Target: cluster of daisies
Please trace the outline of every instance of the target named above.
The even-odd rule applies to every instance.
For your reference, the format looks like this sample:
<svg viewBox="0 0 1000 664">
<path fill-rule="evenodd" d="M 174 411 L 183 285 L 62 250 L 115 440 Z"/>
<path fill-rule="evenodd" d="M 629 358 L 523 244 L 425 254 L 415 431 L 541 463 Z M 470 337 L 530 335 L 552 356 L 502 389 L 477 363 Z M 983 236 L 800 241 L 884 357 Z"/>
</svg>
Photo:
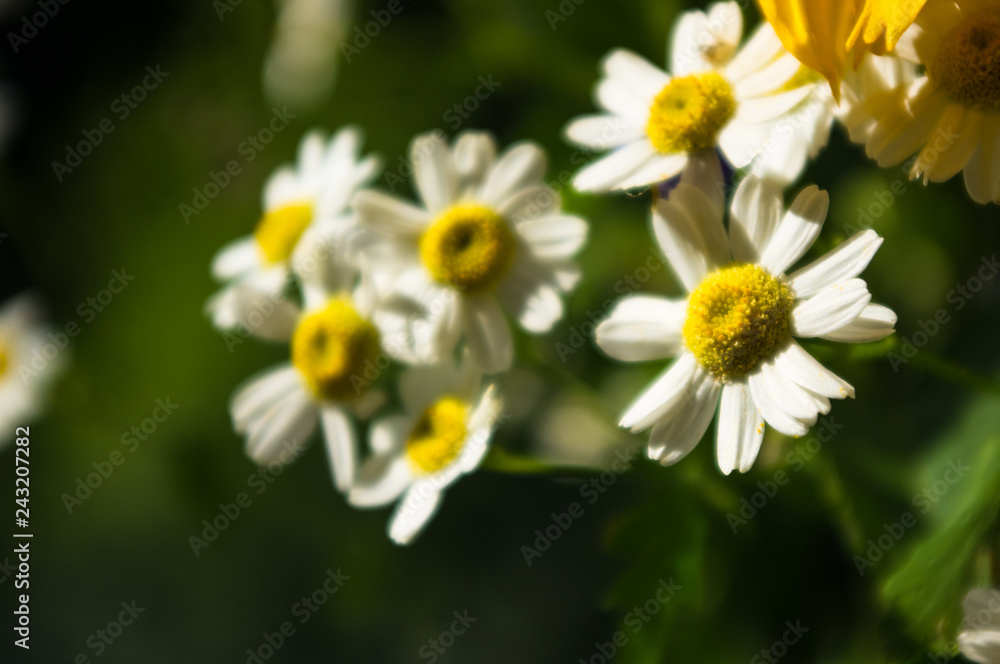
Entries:
<svg viewBox="0 0 1000 664">
<path fill-rule="evenodd" d="M 650 224 L 656 241 L 685 292 L 683 299 L 637 294 L 620 299 L 596 330 L 596 343 L 607 355 L 627 363 L 674 359 L 622 415 L 620 426 L 649 434 L 649 455 L 666 466 L 690 453 L 717 416 L 717 460 L 722 473 L 750 469 L 760 449 L 766 424 L 787 436 L 803 436 L 835 399 L 854 397 L 854 388 L 807 353 L 798 337 L 864 344 L 892 334 L 896 315 L 874 301 L 861 275 L 883 241 L 873 230 L 862 231 L 811 263 L 798 265 L 819 235 L 829 207 L 828 193 L 808 185 L 785 202 L 785 191 L 825 145 L 836 121 L 883 166 L 911 159 L 913 177 L 942 181 L 964 170 L 967 188 L 976 202 L 1000 201 L 1000 1 L 929 2 L 892 53 L 865 57 L 833 85 L 786 50 L 773 25 L 764 22 L 744 41 L 741 8 L 733 1 L 682 14 L 671 37 L 669 73 L 629 50 L 617 49 L 606 55 L 594 94 L 601 112 L 571 120 L 565 138 L 595 155 L 572 182 L 582 192 L 652 191 Z M 481 463 L 502 416 L 496 377 L 515 363 L 511 319 L 528 334 L 546 334 L 563 315 L 563 300 L 582 276 L 573 258 L 587 240 L 588 222 L 562 210 L 560 196 L 544 182 L 546 158 L 539 146 L 525 141 L 501 151 L 488 133 L 464 132 L 450 142 L 438 132 L 417 136 L 409 150 L 417 201 L 404 200 L 373 188 L 380 162 L 362 154 L 360 131 L 348 126 L 326 141 L 318 132 L 304 137 L 296 166 L 279 169 L 264 187 L 264 215 L 253 234 L 220 250 L 211 269 L 223 286 L 206 305 L 216 328 L 245 328 L 262 339 L 289 343 L 289 361 L 250 380 L 232 397 L 231 414 L 253 460 L 264 465 L 292 458 L 319 425 L 336 486 L 353 506 L 372 507 L 398 503 L 388 531 L 396 543 L 409 543 L 434 513 L 446 486 Z M 404 412 L 385 414 L 386 395 L 395 389 Z M 406 366 L 392 386 L 378 379 L 395 363 Z M 361 460 L 356 432 L 366 421 L 368 451 Z"/>
</svg>

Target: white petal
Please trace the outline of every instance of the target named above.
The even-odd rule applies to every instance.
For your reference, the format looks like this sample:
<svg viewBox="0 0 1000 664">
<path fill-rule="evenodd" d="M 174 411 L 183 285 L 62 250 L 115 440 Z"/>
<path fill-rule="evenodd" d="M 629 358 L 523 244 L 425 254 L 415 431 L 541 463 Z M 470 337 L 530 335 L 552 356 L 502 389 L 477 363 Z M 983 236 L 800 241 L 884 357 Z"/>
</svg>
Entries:
<svg viewBox="0 0 1000 664">
<path fill-rule="evenodd" d="M 525 330 L 537 334 L 547 333 L 563 315 L 563 306 L 559 293 L 545 267 L 536 263 L 525 257 L 519 257 L 504 280 L 498 286 L 497 295 L 503 304 Z"/>
<path fill-rule="evenodd" d="M 698 385 L 697 390 L 683 408 L 679 408 L 667 419 L 654 425 L 650 434 L 649 447 L 649 456 L 665 466 L 671 465 L 679 461 L 693 449 L 704 435 L 716 411 L 720 386 L 712 377 L 705 374 Z"/>
<path fill-rule="evenodd" d="M 602 350 L 613 358 L 623 361 L 642 361 L 667 358 L 676 354 L 682 344 L 682 329 L 686 316 L 687 300 L 671 300 L 655 296 L 632 295 L 622 299 L 615 305 L 607 319 L 601 322 L 595 330 L 595 340 Z"/>
<path fill-rule="evenodd" d="M 480 182 L 485 175 L 493 166 L 495 162 L 497 149 L 495 140 L 490 133 L 478 131 L 464 131 L 455 140 L 453 155 L 457 175 L 463 180 L 471 182 Z"/>
<path fill-rule="evenodd" d="M 688 403 L 695 396 L 704 374 L 693 355 L 685 351 L 627 408 L 620 421 L 619 426 L 630 429 L 634 432 L 639 432 L 649 427 L 667 415 L 678 406 Z"/>
<path fill-rule="evenodd" d="M 368 482 L 358 481 L 350 489 L 347 499 L 350 504 L 356 507 L 379 507 L 393 502 L 400 497 L 413 481 L 413 474 L 411 470 L 409 460 L 404 453 L 394 458 L 386 463 L 382 474 Z"/>
<path fill-rule="evenodd" d="M 747 378 L 751 396 L 756 406 L 760 411 L 766 423 L 785 435 L 799 437 L 807 433 L 809 427 L 793 417 L 786 411 L 783 402 L 785 395 L 776 391 L 776 386 L 767 380 L 760 369 L 749 374 Z"/>
<path fill-rule="evenodd" d="M 418 481 L 411 486 L 398 506 L 390 521 L 389 536 L 395 543 L 402 545 L 409 544 L 413 539 L 433 516 L 440 502 L 441 492 L 428 482 Z"/>
<path fill-rule="evenodd" d="M 763 375 L 766 383 L 770 388 L 772 395 L 780 395 L 781 405 L 783 411 L 806 426 L 811 426 L 816 422 L 819 412 L 829 412 L 829 400 L 824 397 L 812 393 L 796 383 L 783 373 L 774 362 L 773 358 L 762 363 L 759 370 Z"/>
<path fill-rule="evenodd" d="M 577 190 L 595 193 L 603 193 L 611 190 L 633 172 L 641 167 L 657 154 L 656 150 L 646 137 L 616 149 L 599 159 L 587 165 L 574 176 L 573 185 Z"/>
<path fill-rule="evenodd" d="M 671 178 L 682 172 L 686 165 L 688 160 L 687 154 L 671 154 L 667 155 L 658 155 L 653 157 L 633 172 L 624 178 L 616 185 L 614 189 L 628 189 L 654 185 Z"/>
<path fill-rule="evenodd" d="M 645 137 L 645 127 L 637 122 L 628 120 L 622 116 L 601 114 L 584 116 L 576 118 L 569 123 L 563 131 L 568 140 L 578 145 L 598 150 L 604 150 L 622 145 Z"/>
<path fill-rule="evenodd" d="M 595 89 L 596 105 L 614 115 L 624 117 L 631 123 L 645 127 L 649 116 L 649 110 L 655 95 L 638 95 L 623 82 L 613 79 L 606 78 L 599 81 Z"/>
<path fill-rule="evenodd" d="M 814 358 L 796 342 L 792 340 L 773 357 L 773 362 L 782 374 L 797 384 L 817 394 L 830 398 L 854 398 L 855 392 L 853 387 L 824 366 Z"/>
<path fill-rule="evenodd" d="M 824 287 L 856 277 L 861 274 L 868 265 L 884 240 L 875 231 L 868 229 L 856 234 L 825 255 L 789 276 L 789 284 L 798 298 L 808 298 L 820 291 Z"/>
<path fill-rule="evenodd" d="M 561 206 L 561 197 L 556 191 L 545 185 L 535 184 L 521 189 L 508 196 L 496 209 L 498 214 L 516 224 L 557 213 Z"/>
<path fill-rule="evenodd" d="M 725 210 L 726 184 L 722 172 L 721 161 L 716 151 L 710 149 L 696 152 L 687 155 L 688 160 L 681 177 L 680 182 L 694 187 L 701 191 L 713 205 L 717 217 L 722 220 Z"/>
<path fill-rule="evenodd" d="M 503 202 L 510 194 L 529 186 L 540 184 L 545 173 L 547 161 L 544 151 L 534 143 L 522 142 L 507 149 L 489 172 L 480 194 L 482 201 L 489 205 L 496 206 Z"/>
<path fill-rule="evenodd" d="M 335 487 L 342 492 L 346 491 L 350 488 L 355 476 L 356 460 L 356 443 L 353 425 L 348 416 L 341 408 L 330 406 L 325 406 L 321 408 L 320 414 L 330 467 Z"/>
<path fill-rule="evenodd" d="M 496 299 L 490 294 L 465 297 L 465 339 L 472 357 L 485 373 L 495 373 L 508 370 L 513 362 L 513 342 L 508 324 Z"/>
<path fill-rule="evenodd" d="M 981 143 L 965 168 L 964 175 L 967 190 L 972 198 L 980 204 L 993 203 L 1000 203 L 1000 117 L 987 117 L 984 125 Z"/>
<path fill-rule="evenodd" d="M 517 231 L 529 244 L 534 255 L 540 258 L 568 258 L 576 254 L 586 241 L 589 228 L 585 220 L 576 216 L 563 214 L 544 217 L 525 221 L 517 225 Z"/>
<path fill-rule="evenodd" d="M 405 442 L 412 424 L 411 418 L 405 415 L 399 414 L 381 418 L 373 422 L 370 426 L 368 434 L 368 445 L 372 455 L 370 459 L 374 457 L 396 455 L 402 452 Z"/>
<path fill-rule="evenodd" d="M 256 375 L 237 388 L 230 403 L 230 411 L 236 432 L 245 433 L 250 422 L 295 391 L 301 391 L 302 385 L 300 374 L 291 364 L 282 364 Z"/>
<path fill-rule="evenodd" d="M 263 290 L 254 284 L 254 280 L 246 280 L 222 290 L 212 296 L 206 304 L 206 311 L 211 316 L 213 326 L 220 330 L 238 330 L 241 334 L 248 333 L 259 339 L 274 341 L 289 341 L 301 315 L 300 308 L 287 300 L 281 292 Z"/>
<path fill-rule="evenodd" d="M 890 335 L 895 331 L 894 327 L 897 320 L 896 314 L 889 308 L 876 304 L 868 304 L 857 318 L 846 325 L 830 332 L 820 335 L 820 338 L 835 341 L 854 343 L 866 343 L 880 340 Z"/>
<path fill-rule="evenodd" d="M 856 319 L 871 301 L 871 295 L 864 281 L 856 278 L 825 287 L 810 299 L 797 303 L 792 312 L 791 323 L 793 335 L 799 337 L 815 337 L 827 334 L 843 327 Z"/>
<path fill-rule="evenodd" d="M 699 190 L 681 183 L 671 194 L 670 199 L 661 199 L 654 204 L 652 218 L 654 234 L 672 269 L 688 291 L 694 290 L 708 273 L 728 261 L 728 245 L 720 218 L 714 217 L 714 207 L 710 200 Z"/>
<path fill-rule="evenodd" d="M 980 664 L 995 664 L 1000 661 L 1000 631 L 989 630 L 981 631 L 967 631 L 960 633 L 958 637 L 959 649 L 962 654 L 969 659 Z"/>
<path fill-rule="evenodd" d="M 451 355 L 443 358 L 435 364 L 409 367 L 399 375 L 399 393 L 405 409 L 409 413 L 414 416 L 418 416 L 427 407 L 443 395 L 456 393 L 460 388 L 461 379 L 459 369 Z"/>
<path fill-rule="evenodd" d="M 387 235 L 396 236 L 413 237 L 422 232 L 432 220 L 431 214 L 426 210 L 417 207 L 395 197 L 372 190 L 364 190 L 356 194 L 352 201 L 352 205 L 357 213 L 361 222 Z"/>
<path fill-rule="evenodd" d="M 749 388 L 745 380 L 736 380 L 725 384 L 722 389 L 718 425 L 717 456 L 720 470 L 727 475 L 737 468 L 742 472 L 749 470 L 756 458 L 762 442 L 765 428 L 763 417 L 751 398 Z"/>
<path fill-rule="evenodd" d="M 773 182 L 753 176 L 748 176 L 741 181 L 735 193 L 731 206 L 729 233 L 734 258 L 737 262 L 750 263 L 759 263 L 764 250 L 768 245 L 781 219 L 783 207 L 781 187 Z"/>
<path fill-rule="evenodd" d="M 745 100 L 749 97 L 757 97 L 768 95 L 762 99 L 766 99 L 771 103 L 778 102 L 779 110 L 769 117 L 762 119 L 771 119 L 788 111 L 798 103 L 808 94 L 808 89 L 803 93 L 805 86 L 782 93 L 774 94 L 775 90 L 779 89 L 797 73 L 801 65 L 796 59 L 789 54 L 785 54 L 753 73 L 734 82 L 733 89 L 734 96 L 738 99 Z M 752 103 L 759 100 L 746 100 L 743 104 Z"/>
<path fill-rule="evenodd" d="M 623 49 L 617 49 L 610 52 L 604 59 L 602 64 L 606 74 L 609 78 L 621 83 L 636 97 L 655 97 L 669 82 L 671 78 L 668 74 L 633 52 Z"/>
<path fill-rule="evenodd" d="M 251 235 L 234 241 L 220 249 L 212 261 L 211 269 L 213 277 L 219 281 L 225 281 L 247 273 L 259 267 L 262 263 L 262 255 L 258 244 Z"/>
<path fill-rule="evenodd" d="M 963 624 L 965 631 L 987 631 L 1000 632 L 1000 590 L 988 588 L 977 588 L 968 592 L 962 603 L 963 610 L 965 617 Z"/>
<path fill-rule="evenodd" d="M 740 80 L 759 69 L 762 63 L 769 63 L 784 52 L 783 45 L 768 22 L 763 22 L 754 32 L 725 68 L 725 74 L 729 80 L 734 81 Z"/>
<path fill-rule="evenodd" d="M 811 246 L 820 232 L 829 207 L 829 194 L 813 185 L 803 190 L 797 197 L 785 215 L 764 251 L 760 264 L 773 275 L 781 274 L 799 259 Z"/>
<path fill-rule="evenodd" d="M 456 176 L 451 155 L 447 144 L 440 138 L 433 134 L 426 134 L 415 139 L 411 148 L 411 158 L 417 190 L 427 209 L 433 214 L 441 212 L 453 202 L 455 195 Z"/>
<path fill-rule="evenodd" d="M 259 465 L 265 465 L 276 462 L 284 463 L 295 457 L 317 425 L 318 410 L 311 397 L 303 388 L 291 393 L 249 424 L 246 445 L 247 454 Z"/>
<path fill-rule="evenodd" d="M 718 147 L 729 163 L 737 169 L 741 169 L 749 165 L 765 149 L 768 136 L 764 129 L 766 125 L 754 125 L 742 122 L 738 115 L 724 127 L 718 137 Z"/>
</svg>

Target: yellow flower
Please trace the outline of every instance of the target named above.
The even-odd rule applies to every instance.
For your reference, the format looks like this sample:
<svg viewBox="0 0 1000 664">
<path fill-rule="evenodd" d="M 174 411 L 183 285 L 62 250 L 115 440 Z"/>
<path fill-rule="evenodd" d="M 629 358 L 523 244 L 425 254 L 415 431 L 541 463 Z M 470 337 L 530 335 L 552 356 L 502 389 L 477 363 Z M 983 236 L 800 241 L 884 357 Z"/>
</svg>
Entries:
<svg viewBox="0 0 1000 664">
<path fill-rule="evenodd" d="M 881 56 L 893 49 L 902 34 L 912 23 L 927 0 L 812 0 L 758 0 L 762 11 L 775 30 L 787 50 L 805 65 L 822 73 L 829 81 L 834 94 L 839 97 L 839 87 L 849 54 L 854 50 L 856 62 L 867 50 Z"/>
</svg>

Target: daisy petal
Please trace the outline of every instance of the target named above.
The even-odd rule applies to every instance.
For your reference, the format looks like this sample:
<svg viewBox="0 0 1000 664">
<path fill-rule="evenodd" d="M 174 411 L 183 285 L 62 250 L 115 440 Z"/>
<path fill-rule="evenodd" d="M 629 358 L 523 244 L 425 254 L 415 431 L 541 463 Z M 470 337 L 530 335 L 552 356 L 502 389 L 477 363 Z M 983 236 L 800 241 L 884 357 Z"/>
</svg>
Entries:
<svg viewBox="0 0 1000 664">
<path fill-rule="evenodd" d="M 701 191 L 712 203 L 717 217 L 721 220 L 724 216 L 725 208 L 726 184 L 722 172 L 722 165 L 717 151 L 709 149 L 689 154 L 687 163 L 682 174 L 680 182 L 694 187 Z"/>
<path fill-rule="evenodd" d="M 211 271 L 214 278 L 219 281 L 223 281 L 231 279 L 251 271 L 260 266 L 262 262 L 261 252 L 257 243 L 251 235 L 234 241 L 220 249 L 213 259 L 211 266 Z"/>
<path fill-rule="evenodd" d="M 607 77 L 621 83 L 636 97 L 655 97 L 670 81 L 670 76 L 644 58 L 626 49 L 615 49 L 604 58 L 602 65 Z"/>
<path fill-rule="evenodd" d="M 854 398 L 855 390 L 851 385 L 839 377 L 816 360 L 796 342 L 792 340 L 773 357 L 773 362 L 782 374 L 797 384 L 819 395 L 829 398 L 836 398 L 841 399 L 847 397 Z"/>
<path fill-rule="evenodd" d="M 425 206 L 433 215 L 441 212 L 453 202 L 455 195 L 456 176 L 449 148 L 441 138 L 433 134 L 426 134 L 415 139 L 411 149 L 411 159 L 416 187 Z"/>
<path fill-rule="evenodd" d="M 756 458 L 762 442 L 765 428 L 763 418 L 750 395 L 749 387 L 745 381 L 737 380 L 725 384 L 722 389 L 718 422 L 717 458 L 720 470 L 727 476 L 738 467 L 741 473 L 749 470 Z"/>
<path fill-rule="evenodd" d="M 580 191 L 596 193 L 604 193 L 609 191 L 630 174 L 644 165 L 658 153 L 648 139 L 644 138 L 625 145 L 612 151 L 605 156 L 589 164 L 578 172 L 573 179 L 573 186 Z"/>
<path fill-rule="evenodd" d="M 896 314 L 889 308 L 876 304 L 868 304 L 857 318 L 841 328 L 825 333 L 819 337 L 827 340 L 851 343 L 866 343 L 880 340 L 895 332 L 894 326 L 897 320 Z"/>
<path fill-rule="evenodd" d="M 990 630 L 976 630 L 974 631 L 965 631 L 959 634 L 958 638 L 959 650 L 966 658 L 981 664 L 988 664 L 1000 660 L 1000 631 Z"/>
<path fill-rule="evenodd" d="M 547 165 L 546 155 L 536 144 L 528 142 L 522 142 L 507 149 L 489 172 L 480 193 L 481 200 L 489 205 L 498 205 L 512 193 L 530 185 L 538 184 L 544 176 Z"/>
<path fill-rule="evenodd" d="M 629 189 L 654 185 L 660 182 L 670 179 L 683 171 L 688 161 L 688 154 L 671 154 L 667 155 L 659 155 L 652 158 L 632 173 L 625 177 L 616 185 L 614 189 Z"/>
<path fill-rule="evenodd" d="M 791 323 L 793 335 L 799 337 L 817 337 L 838 330 L 856 319 L 871 301 L 871 295 L 862 279 L 851 279 L 846 281 L 825 287 L 810 299 L 797 303 L 792 312 Z"/>
<path fill-rule="evenodd" d="M 619 426 L 638 432 L 643 431 L 668 414 L 678 405 L 689 402 L 695 396 L 697 388 L 704 375 L 692 353 L 684 352 L 627 408 L 620 421 Z"/>
<path fill-rule="evenodd" d="M 303 388 L 292 392 L 282 400 L 278 402 L 250 424 L 246 444 L 247 454 L 259 465 L 265 465 L 276 462 L 284 463 L 296 456 L 317 424 L 317 409 L 310 396 Z M 289 456 L 284 456 L 285 451 L 290 452 Z"/>
<path fill-rule="evenodd" d="M 814 185 L 803 190 L 796 198 L 782 220 L 763 253 L 760 264 L 772 274 L 777 275 L 783 273 L 805 253 L 814 242 L 820 231 L 825 220 L 829 206 L 829 195 Z"/>
<path fill-rule="evenodd" d="M 687 406 L 672 414 L 670 418 L 653 426 L 649 442 L 649 456 L 665 466 L 671 465 L 678 462 L 694 448 L 704 435 L 714 415 L 718 404 L 719 384 L 710 376 L 705 374 Z"/>
<path fill-rule="evenodd" d="M 585 220 L 576 216 L 565 214 L 560 214 L 526 221 L 521 223 L 517 226 L 517 231 L 527 242 L 531 248 L 532 253 L 539 258 L 570 258 L 585 244 L 588 233 L 588 226 Z"/>
<path fill-rule="evenodd" d="M 489 294 L 466 297 L 464 310 L 466 342 L 472 357 L 485 373 L 495 373 L 508 370 L 513 362 L 513 342 L 508 324 L 495 298 Z"/>
<path fill-rule="evenodd" d="M 606 115 L 589 115 L 574 119 L 564 128 L 564 133 L 567 139 L 578 145 L 598 150 L 604 150 L 644 138 L 645 134 L 645 129 L 640 123 L 628 120 L 622 116 Z"/>
<path fill-rule="evenodd" d="M 293 392 L 302 389 L 302 384 L 299 371 L 289 364 L 282 364 L 254 376 L 235 391 L 230 404 L 230 411 L 235 430 L 240 433 L 245 433 L 251 421 L 278 402 Z"/>
<path fill-rule="evenodd" d="M 431 214 L 426 210 L 417 207 L 395 197 L 372 190 L 364 190 L 356 194 L 352 200 L 352 205 L 362 222 L 387 235 L 396 236 L 412 237 L 421 233 L 432 220 Z"/>
<path fill-rule="evenodd" d="M 991 118 L 987 117 L 984 124 L 981 144 L 965 169 L 964 176 L 966 187 L 970 195 L 977 203 L 984 204 L 992 202 L 1000 204 L 1000 118 Z"/>
<path fill-rule="evenodd" d="M 701 191 L 681 183 L 671 194 L 671 198 L 658 200 L 654 205 L 651 220 L 655 237 L 675 274 L 688 291 L 693 291 L 707 274 L 729 260 L 723 258 L 728 252 L 728 243 L 724 246 L 724 230 L 720 235 L 721 219 L 711 217 L 714 207 Z M 699 221 L 711 219 L 712 223 L 703 226 Z"/>
<path fill-rule="evenodd" d="M 595 340 L 599 347 L 610 356 L 621 361 L 644 361 L 671 357 L 679 350 L 682 340 L 682 331 L 687 310 L 687 301 L 640 295 L 630 295 L 619 301 L 606 319 L 599 324 L 595 331 Z"/>
<path fill-rule="evenodd" d="M 729 233 L 733 255 L 737 262 L 750 263 L 758 263 L 781 219 L 783 205 L 780 186 L 772 182 L 753 176 L 743 178 L 735 193 L 731 206 Z"/>
<path fill-rule="evenodd" d="M 820 291 L 824 287 L 856 277 L 866 268 L 884 240 L 875 231 L 868 229 L 856 234 L 833 250 L 807 266 L 789 275 L 789 284 L 798 298 L 808 298 Z"/>
<path fill-rule="evenodd" d="M 356 447 L 354 428 L 348 416 L 341 408 L 330 406 L 321 407 L 320 415 L 331 471 L 335 487 L 342 492 L 346 491 L 350 488 L 355 476 L 356 452 Z"/>
<path fill-rule="evenodd" d="M 396 543 L 402 545 L 409 544 L 435 513 L 440 502 L 441 492 L 429 482 L 423 481 L 418 481 L 407 491 L 405 496 L 398 506 L 390 522 L 389 531 L 389 537 Z"/>
<path fill-rule="evenodd" d="M 497 294 L 503 304 L 525 330 L 537 334 L 547 333 L 563 314 L 563 306 L 557 290 L 543 267 L 528 260 L 515 261 L 510 273 L 498 287 Z"/>
<path fill-rule="evenodd" d="M 784 394 L 776 393 L 775 385 L 767 380 L 763 372 L 759 370 L 748 374 L 748 382 L 752 399 L 766 422 L 778 431 L 788 436 L 799 437 L 805 435 L 808 431 L 808 427 L 787 413 L 783 405 Z"/>
<path fill-rule="evenodd" d="M 351 487 L 347 497 L 348 502 L 355 507 L 378 507 L 392 503 L 401 496 L 413 480 L 413 476 L 408 458 L 404 455 L 396 457 L 389 462 L 380 476 L 369 482 L 357 482 Z"/>
</svg>

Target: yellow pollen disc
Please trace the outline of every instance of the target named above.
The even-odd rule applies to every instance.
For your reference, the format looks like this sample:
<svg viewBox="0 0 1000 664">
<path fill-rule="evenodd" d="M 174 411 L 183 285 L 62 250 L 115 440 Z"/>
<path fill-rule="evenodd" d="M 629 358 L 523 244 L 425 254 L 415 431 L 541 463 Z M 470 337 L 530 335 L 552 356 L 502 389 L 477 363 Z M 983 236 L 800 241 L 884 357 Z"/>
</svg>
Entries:
<svg viewBox="0 0 1000 664">
<path fill-rule="evenodd" d="M 681 153 L 713 148 L 719 132 L 733 116 L 736 108 L 736 102 L 729 84 L 719 73 L 710 72 L 672 79 L 656 97 L 650 109 L 647 133 L 654 147 L 660 152 L 666 154 Z"/>
<path fill-rule="evenodd" d="M 926 63 L 929 77 L 937 87 L 947 92 L 957 101 L 967 106 L 995 110 L 1000 109 L 1000 8 L 992 8 L 972 14 L 942 38 L 937 55 L 932 62 Z"/>
<path fill-rule="evenodd" d="M 360 316 L 347 299 L 337 299 L 331 301 L 325 308 L 304 317 L 295 330 L 291 344 L 292 363 L 303 375 L 309 388 L 317 398 L 325 400 L 345 400 L 359 396 L 370 381 L 365 378 L 365 370 L 377 361 L 380 350 L 379 332 L 371 323 Z"/>
<path fill-rule="evenodd" d="M 742 264 L 723 268 L 707 276 L 690 296 L 686 320 L 683 330 L 685 344 L 704 368 L 723 381 L 742 376 L 753 370 L 761 360 L 766 359 L 780 343 L 789 338 L 789 320 L 795 297 L 789 288 L 756 265 Z"/>
<path fill-rule="evenodd" d="M 310 224 L 313 217 L 313 210 L 311 205 L 305 204 L 292 204 L 267 213 L 259 223 L 254 233 L 255 239 L 269 262 L 274 263 L 287 261 L 303 233 Z"/>
<path fill-rule="evenodd" d="M 435 220 L 420 238 L 420 251 L 424 264 L 436 280 L 462 290 L 472 293 L 487 291 L 497 284 L 509 269 L 513 259 L 516 242 L 508 224 L 497 214 L 489 208 L 478 205 L 457 205 L 448 209 Z"/>
<path fill-rule="evenodd" d="M 443 397 L 425 410 L 414 426 L 406 442 L 406 451 L 410 461 L 416 470 L 423 473 L 433 473 L 442 469 L 458 457 L 467 436 L 466 418 L 468 413 L 468 407 L 464 401 L 455 397 Z"/>
</svg>

